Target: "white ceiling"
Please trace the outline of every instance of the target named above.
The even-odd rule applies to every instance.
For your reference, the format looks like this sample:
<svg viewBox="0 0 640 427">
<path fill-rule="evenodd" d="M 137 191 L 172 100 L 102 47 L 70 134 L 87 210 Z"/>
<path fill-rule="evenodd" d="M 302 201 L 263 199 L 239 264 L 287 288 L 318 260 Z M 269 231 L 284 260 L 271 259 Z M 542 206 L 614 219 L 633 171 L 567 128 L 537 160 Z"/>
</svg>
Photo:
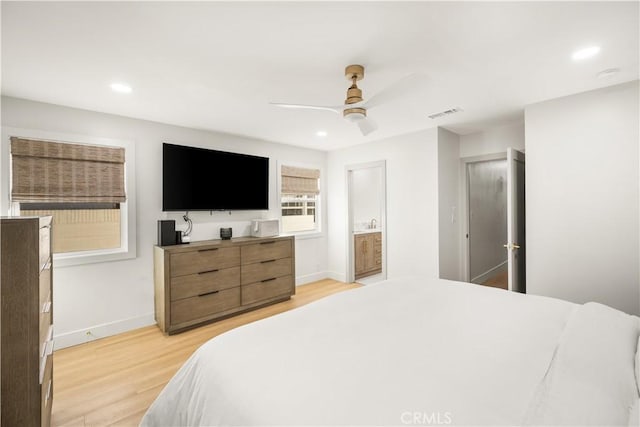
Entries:
<svg viewBox="0 0 640 427">
<path fill-rule="evenodd" d="M 221 131 L 323 150 L 329 150 L 441 125 L 461 135 L 493 126 L 523 121 L 523 105 L 636 79 L 639 72 L 639 2 L 179 2 L 6 2 L 2 3 L 2 93 L 6 95 L 202 129 Z M 365 79 L 359 83 L 366 99 L 407 74 L 417 72 L 427 75 L 427 85 L 417 87 L 412 95 L 368 111 L 380 129 L 366 137 L 339 116 L 325 111 L 295 111 L 269 106 L 269 102 L 342 105 L 349 82 L 344 77 L 344 66 L 355 63 L 366 66 Z M 596 57 L 577 63 L 570 58 L 574 49 L 597 44 L 602 50 Z M 432 121 L 426 115 L 459 106 L 465 112 Z M 129 82 L 134 91 L 127 95 L 112 92 L 108 86 L 115 81 Z M 597 72 L 614 67 L 622 71 L 610 79 L 596 79 Z M 324 139 L 315 135 L 318 130 L 329 132 Z"/>
</svg>

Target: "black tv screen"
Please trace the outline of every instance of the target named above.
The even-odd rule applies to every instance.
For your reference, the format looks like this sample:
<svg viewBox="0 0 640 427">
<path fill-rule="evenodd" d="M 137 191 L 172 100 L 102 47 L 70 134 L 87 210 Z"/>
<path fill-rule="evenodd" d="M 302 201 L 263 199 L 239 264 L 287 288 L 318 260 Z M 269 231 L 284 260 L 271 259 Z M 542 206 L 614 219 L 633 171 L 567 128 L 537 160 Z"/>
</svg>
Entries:
<svg viewBox="0 0 640 427">
<path fill-rule="evenodd" d="M 269 194 L 269 159 L 263 157 L 163 143 L 163 211 L 229 210 L 267 210 Z"/>
</svg>

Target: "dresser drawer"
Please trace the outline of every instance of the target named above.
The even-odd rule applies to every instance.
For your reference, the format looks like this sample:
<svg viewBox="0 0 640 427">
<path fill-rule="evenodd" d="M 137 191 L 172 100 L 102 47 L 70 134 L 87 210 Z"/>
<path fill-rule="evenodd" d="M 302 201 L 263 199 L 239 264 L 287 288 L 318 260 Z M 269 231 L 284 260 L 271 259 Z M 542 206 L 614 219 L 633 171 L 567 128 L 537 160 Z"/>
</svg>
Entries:
<svg viewBox="0 0 640 427">
<path fill-rule="evenodd" d="M 292 258 L 281 258 L 283 259 L 270 260 L 242 266 L 241 275 L 243 285 L 261 281 L 266 279 L 270 279 L 292 274 Z"/>
<path fill-rule="evenodd" d="M 207 295 L 191 297 L 172 302 L 171 305 L 171 324 L 175 325 L 199 319 L 232 309 L 240 306 L 240 287 L 228 289 L 222 290 Z"/>
<path fill-rule="evenodd" d="M 257 244 L 247 245 L 242 247 L 242 265 L 269 260 L 292 257 L 291 244 L 291 240 L 269 240 Z"/>
<path fill-rule="evenodd" d="M 50 359 L 52 359 L 52 355 L 54 348 L 53 332 L 53 328 L 51 326 L 49 329 L 49 334 L 47 334 L 47 338 L 41 343 L 39 357 L 39 383 L 43 384 L 45 373 L 46 375 L 46 366 Z"/>
<path fill-rule="evenodd" d="M 46 268 L 40 272 L 39 279 L 39 303 L 40 311 L 42 311 L 44 306 L 47 302 L 51 303 L 51 264 L 48 264 Z"/>
<path fill-rule="evenodd" d="M 294 284 L 293 283 L 293 277 L 289 275 L 287 276 L 280 277 L 273 279 L 267 279 L 266 281 L 254 283 L 249 285 L 242 286 L 242 305 L 248 305 L 280 296 L 284 296 L 292 294 Z"/>
<path fill-rule="evenodd" d="M 174 277 L 171 281 L 171 300 L 173 301 L 185 298 L 192 297 L 207 293 L 213 291 L 226 289 L 240 286 L 240 267 L 233 267 L 225 269 L 214 269 L 210 271 L 189 275 Z"/>
<path fill-rule="evenodd" d="M 41 386 L 41 426 L 50 426 L 50 418 L 52 406 L 53 394 L 53 378 L 52 374 L 53 366 L 53 356 L 49 356 L 46 361 L 43 379 Z"/>
<path fill-rule="evenodd" d="M 39 346 L 40 356 L 42 357 L 46 343 L 52 338 L 50 337 L 51 331 L 51 325 L 52 321 L 51 316 L 51 312 L 50 310 L 45 313 L 40 312 L 39 319 Z"/>
<path fill-rule="evenodd" d="M 228 248 L 210 248 L 172 254 L 170 259 L 171 275 L 173 277 L 203 272 L 209 271 L 213 269 L 220 269 L 232 267 L 240 265 L 240 247 L 230 247 Z"/>
<path fill-rule="evenodd" d="M 50 251 L 51 247 L 50 240 L 50 227 L 41 227 L 39 231 L 39 263 L 41 270 L 49 260 L 50 256 Z"/>
</svg>

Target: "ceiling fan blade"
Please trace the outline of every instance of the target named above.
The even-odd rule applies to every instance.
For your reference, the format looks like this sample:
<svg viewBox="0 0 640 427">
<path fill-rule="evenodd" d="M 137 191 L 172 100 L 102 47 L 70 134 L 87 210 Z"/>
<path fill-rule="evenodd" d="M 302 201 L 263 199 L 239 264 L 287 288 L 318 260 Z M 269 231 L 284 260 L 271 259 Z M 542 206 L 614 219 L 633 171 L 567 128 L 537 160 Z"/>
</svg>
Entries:
<svg viewBox="0 0 640 427">
<path fill-rule="evenodd" d="M 375 94 L 369 99 L 364 101 L 363 108 L 369 109 L 403 97 L 416 91 L 419 85 L 423 85 L 427 79 L 425 74 L 421 73 L 412 73 L 402 78 L 388 86 L 381 91 Z"/>
<path fill-rule="evenodd" d="M 370 118 L 367 118 L 357 121 L 357 124 L 363 136 L 366 136 L 377 129 L 378 128 L 376 122 L 374 121 Z"/>
<path fill-rule="evenodd" d="M 331 111 L 337 114 L 342 114 L 343 107 L 320 106 L 310 105 L 293 104 L 279 103 L 269 103 L 272 105 L 279 107 L 293 109 L 303 109 L 322 110 Z"/>
</svg>

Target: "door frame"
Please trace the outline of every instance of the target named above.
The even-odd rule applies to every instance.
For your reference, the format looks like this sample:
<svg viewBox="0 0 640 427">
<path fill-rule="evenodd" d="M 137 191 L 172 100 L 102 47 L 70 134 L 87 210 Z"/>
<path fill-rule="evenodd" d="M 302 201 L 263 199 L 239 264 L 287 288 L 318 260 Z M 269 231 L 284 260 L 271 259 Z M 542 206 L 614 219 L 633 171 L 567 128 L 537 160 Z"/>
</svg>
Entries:
<svg viewBox="0 0 640 427">
<path fill-rule="evenodd" d="M 460 236 L 461 240 L 460 251 L 460 266 L 461 280 L 465 282 L 470 282 L 469 243 L 468 235 L 469 231 L 469 204 L 468 200 L 469 194 L 469 183 L 468 164 L 487 161 L 507 159 L 507 151 L 503 152 L 460 158 L 460 198 L 459 202 L 461 218 L 460 219 Z"/>
<path fill-rule="evenodd" d="M 346 244 L 347 250 L 347 282 L 351 283 L 355 282 L 355 269 L 354 240 L 353 236 L 354 228 L 353 224 L 352 187 L 352 173 L 357 170 L 376 168 L 381 168 L 382 176 L 380 187 L 381 201 L 381 212 L 379 222 L 379 226 L 382 232 L 382 280 L 387 279 L 386 240 L 387 242 L 386 200 L 387 196 L 386 191 L 386 160 L 347 165 L 345 167 L 345 179 L 347 215 L 347 223 Z"/>
<path fill-rule="evenodd" d="M 521 216 L 513 213 L 515 208 L 517 211 L 518 199 L 518 189 L 514 182 L 514 177 L 517 173 L 515 163 L 521 163 L 526 170 L 525 150 L 520 150 L 510 147 L 507 150 L 507 240 L 506 244 L 508 260 L 508 290 L 526 293 L 526 270 L 524 277 L 525 284 L 523 288 L 519 288 L 520 281 L 516 280 L 516 276 L 521 274 L 517 264 L 516 255 L 521 256 L 525 256 L 525 264 L 526 262 L 526 237 L 524 241 L 519 237 L 515 239 L 518 229 L 518 222 Z M 526 219 L 524 226 L 526 229 Z M 521 246 L 514 247 L 516 244 Z M 526 208 L 524 214 L 526 217 Z"/>
</svg>

